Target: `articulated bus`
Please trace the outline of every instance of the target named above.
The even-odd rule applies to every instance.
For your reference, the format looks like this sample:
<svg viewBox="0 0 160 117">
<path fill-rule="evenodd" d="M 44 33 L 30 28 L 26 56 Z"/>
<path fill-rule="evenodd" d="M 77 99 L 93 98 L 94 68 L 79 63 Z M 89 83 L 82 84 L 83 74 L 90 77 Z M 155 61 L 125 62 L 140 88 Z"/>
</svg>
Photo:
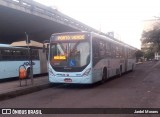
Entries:
<svg viewBox="0 0 160 117">
<path fill-rule="evenodd" d="M 122 42 L 116 40 L 110 37 L 105 36 L 90 32 L 69 32 L 67 33 L 61 33 L 53 34 L 50 39 L 49 56 L 48 64 L 49 63 L 48 67 L 49 75 L 49 81 L 52 83 L 70 83 L 87 84 L 91 84 L 100 81 L 104 82 L 107 79 L 117 75 L 121 76 L 125 72 L 134 70 L 135 66 L 136 59 L 135 57 L 135 53 L 137 49 L 126 44 Z"/>
<path fill-rule="evenodd" d="M 29 60 L 28 53 L 28 49 L 23 47 L 15 47 L 5 44 L 0 44 L 0 80 L 3 79 L 7 79 L 20 76 L 19 75 L 19 67 L 24 64 L 27 70 L 30 70 Z M 31 52 L 33 63 L 33 73 L 34 75 L 39 74 L 47 73 L 47 61 L 45 53 L 43 53 L 42 49 L 32 49 L 32 54 Z"/>
</svg>

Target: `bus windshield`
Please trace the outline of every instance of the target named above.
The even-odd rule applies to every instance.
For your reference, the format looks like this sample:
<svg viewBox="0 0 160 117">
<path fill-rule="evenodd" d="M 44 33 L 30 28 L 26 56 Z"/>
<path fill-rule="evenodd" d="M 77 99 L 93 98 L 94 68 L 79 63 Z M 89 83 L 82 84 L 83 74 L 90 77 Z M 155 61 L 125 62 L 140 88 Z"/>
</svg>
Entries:
<svg viewBox="0 0 160 117">
<path fill-rule="evenodd" d="M 75 68 L 73 69 L 77 68 L 81 68 L 84 67 L 88 65 L 90 61 L 90 45 L 89 41 L 85 40 L 86 41 L 82 40 L 84 41 L 77 41 L 57 42 L 51 43 L 50 48 L 50 62 L 53 67 L 54 68 L 61 67 L 70 69 Z"/>
</svg>

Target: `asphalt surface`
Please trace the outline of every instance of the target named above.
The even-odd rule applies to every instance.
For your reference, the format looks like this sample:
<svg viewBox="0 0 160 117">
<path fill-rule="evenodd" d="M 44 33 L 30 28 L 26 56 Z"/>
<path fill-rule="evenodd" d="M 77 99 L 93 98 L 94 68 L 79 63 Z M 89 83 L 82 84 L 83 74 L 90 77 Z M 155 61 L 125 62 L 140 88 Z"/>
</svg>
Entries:
<svg viewBox="0 0 160 117">
<path fill-rule="evenodd" d="M 54 85 L 50 88 L 46 89 L 40 91 L 6 100 L 0 102 L 0 107 L 3 108 L 160 108 L 160 62 L 154 62 L 150 61 L 152 62 L 148 62 L 141 64 L 137 65 L 135 71 L 125 74 L 119 78 L 114 78 L 111 80 L 109 80 L 103 84 L 99 84 L 99 83 L 92 85 Z M 138 117 L 136 116 L 145 117 L 157 117 L 160 115 L 158 114 L 106 114 L 108 115 L 102 114 L 88 114 L 86 115 L 82 114 L 76 115 L 78 114 L 66 114 L 68 115 L 60 114 L 53 115 L 37 115 L 40 116 L 52 116 L 56 117 L 58 116 L 79 117 L 86 116 L 88 117 L 93 116 L 97 117 L 101 116 L 106 117 L 110 116 L 115 117 Z M 21 115 L 16 115 L 19 116 Z"/>
</svg>

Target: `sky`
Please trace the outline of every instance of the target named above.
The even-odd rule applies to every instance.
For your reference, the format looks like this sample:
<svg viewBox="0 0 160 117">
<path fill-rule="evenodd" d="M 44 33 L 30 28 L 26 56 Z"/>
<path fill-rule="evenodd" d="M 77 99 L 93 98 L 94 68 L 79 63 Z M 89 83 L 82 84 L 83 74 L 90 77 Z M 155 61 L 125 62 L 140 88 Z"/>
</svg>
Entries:
<svg viewBox="0 0 160 117">
<path fill-rule="evenodd" d="M 113 32 L 115 33 L 115 37 L 122 41 L 140 49 L 141 44 L 140 40 L 143 29 L 143 21 L 145 20 L 154 19 L 156 15 L 157 16 L 160 16 L 160 0 L 108 0 L 34 0 L 36 1 L 43 4 L 47 6 L 56 8 L 61 12 L 75 19 L 92 27 L 105 33 L 109 32 Z"/>
</svg>

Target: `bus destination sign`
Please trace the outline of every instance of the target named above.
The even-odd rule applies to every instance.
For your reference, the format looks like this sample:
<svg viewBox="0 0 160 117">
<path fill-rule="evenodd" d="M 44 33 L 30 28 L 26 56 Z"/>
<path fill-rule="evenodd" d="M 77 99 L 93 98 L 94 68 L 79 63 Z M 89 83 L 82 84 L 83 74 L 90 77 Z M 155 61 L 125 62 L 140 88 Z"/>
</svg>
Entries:
<svg viewBox="0 0 160 117">
<path fill-rule="evenodd" d="M 60 41 L 64 41 L 75 40 L 84 40 L 85 39 L 85 35 L 60 35 L 56 37 L 56 40 Z"/>
</svg>

